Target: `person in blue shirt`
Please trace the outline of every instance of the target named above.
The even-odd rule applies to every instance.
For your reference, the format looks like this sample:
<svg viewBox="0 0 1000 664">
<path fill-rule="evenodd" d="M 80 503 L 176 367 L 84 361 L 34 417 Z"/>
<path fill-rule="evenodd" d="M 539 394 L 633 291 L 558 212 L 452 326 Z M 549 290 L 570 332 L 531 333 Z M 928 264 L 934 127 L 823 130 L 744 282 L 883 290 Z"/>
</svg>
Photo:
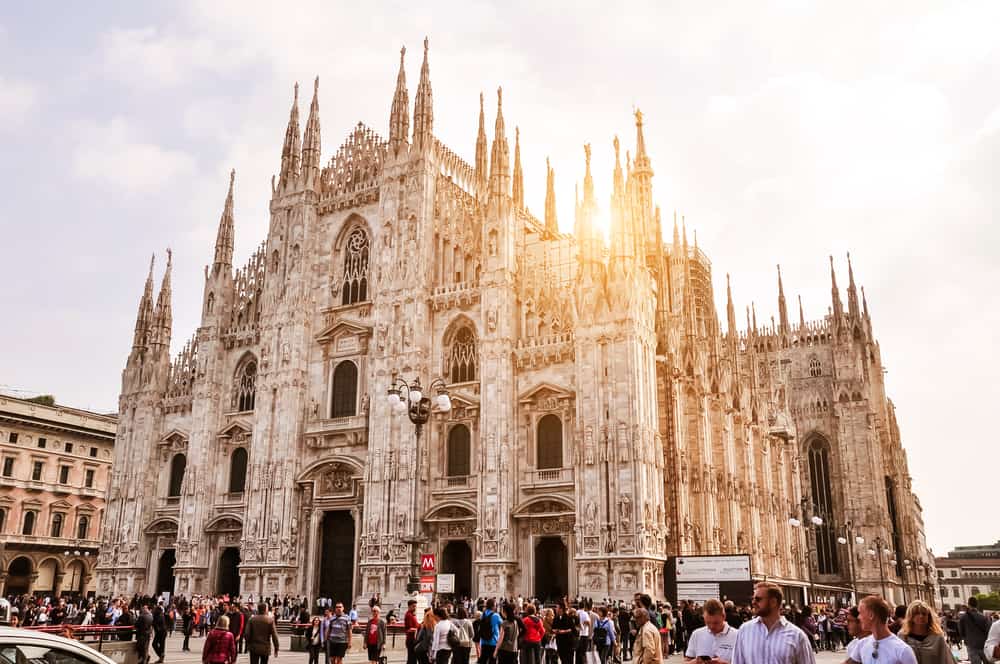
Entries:
<svg viewBox="0 0 1000 664">
<path fill-rule="evenodd" d="M 480 656 L 478 660 L 478 664 L 495 664 L 495 651 L 499 635 L 499 631 L 502 620 L 500 616 L 496 611 L 496 601 L 492 598 L 487 600 L 486 605 L 486 609 L 481 617 L 480 626 Z"/>
</svg>

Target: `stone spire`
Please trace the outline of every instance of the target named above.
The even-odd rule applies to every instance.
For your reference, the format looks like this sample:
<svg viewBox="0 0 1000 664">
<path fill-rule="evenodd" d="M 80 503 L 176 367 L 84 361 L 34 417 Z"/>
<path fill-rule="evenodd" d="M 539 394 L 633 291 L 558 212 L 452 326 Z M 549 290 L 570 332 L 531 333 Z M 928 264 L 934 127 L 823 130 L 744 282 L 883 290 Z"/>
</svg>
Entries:
<svg viewBox="0 0 1000 664">
<path fill-rule="evenodd" d="M 172 325 L 172 309 L 171 305 L 172 295 L 171 282 L 172 260 L 172 252 L 168 247 L 167 252 L 167 266 L 161 284 L 153 317 L 153 336 L 154 343 L 158 344 L 168 350 L 170 345 Z"/>
<path fill-rule="evenodd" d="M 515 207 L 522 209 L 524 208 L 524 196 L 523 173 L 521 163 L 519 139 L 519 128 L 515 126 L 515 148 L 513 174 L 512 195 Z"/>
<path fill-rule="evenodd" d="M 633 256 L 634 242 L 628 222 L 629 221 L 626 200 L 626 189 L 620 159 L 620 147 L 619 138 L 615 136 L 613 142 L 615 154 L 615 164 L 613 172 L 613 186 L 611 200 L 611 258 L 619 261 Z"/>
<path fill-rule="evenodd" d="M 805 330 L 805 325 L 804 312 L 802 302 L 801 295 L 798 295 L 798 299 L 800 318 L 800 330 Z"/>
<path fill-rule="evenodd" d="M 150 327 L 153 316 L 153 272 L 155 261 L 155 254 L 153 254 L 150 261 L 149 271 L 146 280 L 143 294 L 140 300 L 135 327 L 133 345 L 133 350 L 138 350 L 148 346 Z"/>
<path fill-rule="evenodd" d="M 849 272 L 848 303 L 850 317 L 854 323 L 860 321 L 860 311 L 858 293 L 855 283 L 850 255 L 848 251 L 847 257 Z"/>
<path fill-rule="evenodd" d="M 490 168 L 490 181 L 489 190 L 491 198 L 495 197 L 506 198 L 510 193 L 510 176 L 509 147 L 505 134 L 505 129 L 502 111 L 502 88 L 497 89 L 498 100 L 497 115 L 495 125 L 495 134 L 492 146 Z"/>
<path fill-rule="evenodd" d="M 726 278 L 727 282 L 727 316 L 728 334 L 731 339 L 735 339 L 736 329 L 735 312 L 731 289 L 730 276 L 727 272 Z"/>
<path fill-rule="evenodd" d="M 310 106 L 310 111 L 304 135 L 302 153 L 303 181 L 306 188 L 318 190 L 319 186 L 321 151 L 321 139 L 318 96 L 319 79 L 317 75 L 314 82 L 314 94 Z"/>
<path fill-rule="evenodd" d="M 279 188 L 286 188 L 297 179 L 300 170 L 301 154 L 301 139 L 298 108 L 298 82 L 294 87 L 294 96 L 282 152 L 281 172 L 279 178 Z"/>
<path fill-rule="evenodd" d="M 779 329 L 781 334 L 786 336 L 790 335 L 790 328 L 789 324 L 786 300 L 783 287 L 780 264 L 777 266 L 778 276 L 778 285 L 779 325 Z"/>
<path fill-rule="evenodd" d="M 583 200 L 577 202 L 577 215 L 574 229 L 579 248 L 579 257 L 581 262 L 589 264 L 595 264 L 601 261 L 603 240 L 595 226 L 595 221 L 597 214 L 597 205 L 591 168 L 591 144 L 584 144 L 585 162 L 585 173 L 583 183 Z"/>
<path fill-rule="evenodd" d="M 480 102 L 479 124 L 476 145 L 475 170 L 475 179 L 478 190 L 480 196 L 485 195 L 487 188 L 487 154 L 488 144 L 485 129 L 484 98 L 482 91 L 479 96 Z"/>
<path fill-rule="evenodd" d="M 652 243 L 654 230 L 651 216 L 653 211 L 652 192 L 652 183 L 653 171 L 646 149 L 643 128 L 643 114 L 637 108 L 634 113 L 636 126 L 636 151 L 632 166 L 631 177 L 633 181 L 634 195 L 633 224 L 637 245 L 641 248 Z"/>
<path fill-rule="evenodd" d="M 418 152 L 425 152 L 430 150 L 432 145 L 433 115 L 433 101 L 431 85 L 429 75 L 429 66 L 428 57 L 429 41 L 425 36 L 424 43 L 424 54 L 414 106 L 413 137 L 413 147 Z"/>
<path fill-rule="evenodd" d="M 234 244 L 234 205 L 233 201 L 235 170 L 231 170 L 229 186 L 218 228 L 213 269 L 213 274 L 223 270 L 231 270 Z"/>
<path fill-rule="evenodd" d="M 408 141 L 409 131 L 409 104 L 404 65 L 405 54 L 406 50 L 404 45 L 400 51 L 400 63 L 395 90 L 392 103 L 389 127 L 389 149 L 392 154 L 398 155 L 401 149 L 405 147 Z"/>
<path fill-rule="evenodd" d="M 550 165 L 549 159 L 546 157 L 546 169 L 547 175 L 546 184 L 545 207 L 545 226 L 547 233 L 554 236 L 558 234 L 559 230 L 557 217 L 554 184 L 554 170 Z"/>
<path fill-rule="evenodd" d="M 831 254 L 830 259 L 831 278 L 832 286 L 831 290 L 832 296 L 832 307 L 835 324 L 839 325 L 839 320 L 843 313 L 843 309 L 838 286 L 837 287 L 836 277 L 832 255 Z"/>
</svg>

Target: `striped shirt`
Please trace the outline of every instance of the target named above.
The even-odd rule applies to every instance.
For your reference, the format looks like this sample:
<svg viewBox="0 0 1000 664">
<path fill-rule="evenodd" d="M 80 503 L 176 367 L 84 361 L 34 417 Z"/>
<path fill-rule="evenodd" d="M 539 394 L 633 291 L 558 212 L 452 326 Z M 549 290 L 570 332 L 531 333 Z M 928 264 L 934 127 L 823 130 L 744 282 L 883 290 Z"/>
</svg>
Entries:
<svg viewBox="0 0 1000 664">
<path fill-rule="evenodd" d="M 737 635 L 732 664 L 816 664 L 815 656 L 808 636 L 798 627 L 781 617 L 772 629 L 768 630 L 765 624 L 757 617 L 741 626 Z"/>
</svg>

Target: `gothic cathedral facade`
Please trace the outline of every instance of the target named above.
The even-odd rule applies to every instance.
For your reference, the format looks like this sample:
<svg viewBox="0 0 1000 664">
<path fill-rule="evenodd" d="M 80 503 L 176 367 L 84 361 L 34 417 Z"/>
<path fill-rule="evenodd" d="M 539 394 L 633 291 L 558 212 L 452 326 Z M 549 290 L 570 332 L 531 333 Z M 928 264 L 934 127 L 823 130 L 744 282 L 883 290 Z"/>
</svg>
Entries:
<svg viewBox="0 0 1000 664">
<path fill-rule="evenodd" d="M 349 600 L 377 593 L 392 602 L 405 595 L 419 553 L 436 553 L 439 571 L 455 573 L 458 595 L 629 597 L 639 591 L 663 598 L 665 561 L 672 555 L 747 553 L 755 576 L 802 588 L 811 581 L 832 596 L 851 586 L 876 593 L 884 579 L 899 599 L 927 594 L 933 577 L 918 499 L 913 492 L 868 310 L 849 272 L 846 309 L 834 278 L 830 314 L 814 322 L 790 322 L 779 272 L 779 322 L 761 328 L 748 311 L 746 331 L 738 331 L 731 293 L 724 331 L 714 308 L 710 261 L 674 224 L 672 242 L 665 241 L 639 112 L 635 113 L 635 143 L 623 166 L 616 137 L 609 243 L 599 228 L 588 144 L 573 234 L 559 232 L 555 210 L 554 172 L 549 168 L 543 221 L 526 211 L 517 131 L 511 156 L 498 89 L 494 136 L 488 143 L 482 100 L 474 166 L 435 139 L 427 42 L 411 116 L 402 55 L 386 140 L 360 123 L 323 167 L 317 81 L 304 131 L 300 132 L 297 85 L 276 180 L 272 180 L 268 236 L 243 267 L 233 270 L 233 180 L 221 215 L 213 264 L 206 267 L 201 325 L 172 360 L 170 259 L 156 299 L 150 268 L 122 381 L 119 424 L 98 568 L 98 592 L 300 594 Z M 433 412 L 421 432 L 385 398 L 395 378 L 445 381 L 452 408 Z M 872 541 L 883 543 L 895 563 L 868 555 Z"/>
</svg>

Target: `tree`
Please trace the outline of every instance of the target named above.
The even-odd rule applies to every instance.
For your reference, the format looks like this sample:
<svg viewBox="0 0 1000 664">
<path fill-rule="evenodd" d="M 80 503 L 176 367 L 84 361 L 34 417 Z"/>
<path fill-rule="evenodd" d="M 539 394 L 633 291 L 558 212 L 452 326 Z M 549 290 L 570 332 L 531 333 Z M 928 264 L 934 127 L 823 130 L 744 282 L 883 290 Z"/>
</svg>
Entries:
<svg viewBox="0 0 1000 664">
<path fill-rule="evenodd" d="M 50 394 L 44 394 L 25 400 L 30 402 L 51 407 L 56 405 L 56 401 L 54 396 Z"/>
<path fill-rule="evenodd" d="M 976 595 L 980 610 L 988 610 L 995 611 L 1000 610 L 1000 592 L 994 592 L 987 594 L 983 593 Z"/>
</svg>

